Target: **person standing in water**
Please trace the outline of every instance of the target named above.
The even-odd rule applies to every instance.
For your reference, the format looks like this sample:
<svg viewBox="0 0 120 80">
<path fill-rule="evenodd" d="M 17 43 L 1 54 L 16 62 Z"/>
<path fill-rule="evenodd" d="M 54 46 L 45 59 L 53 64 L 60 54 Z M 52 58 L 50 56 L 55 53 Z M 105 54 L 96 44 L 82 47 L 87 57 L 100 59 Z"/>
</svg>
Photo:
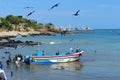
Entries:
<svg viewBox="0 0 120 80">
<path fill-rule="evenodd" d="M 0 62 L 0 69 L 3 69 L 3 65 L 1 61 Z"/>
<path fill-rule="evenodd" d="M 57 51 L 56 53 L 57 57 L 59 55 L 59 51 Z"/>
</svg>

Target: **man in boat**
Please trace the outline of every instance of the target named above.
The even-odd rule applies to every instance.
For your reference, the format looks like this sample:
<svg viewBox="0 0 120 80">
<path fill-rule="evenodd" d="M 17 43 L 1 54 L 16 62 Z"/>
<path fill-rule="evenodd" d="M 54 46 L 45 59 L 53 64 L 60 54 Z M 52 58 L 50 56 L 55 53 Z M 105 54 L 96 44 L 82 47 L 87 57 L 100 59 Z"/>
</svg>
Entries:
<svg viewBox="0 0 120 80">
<path fill-rule="evenodd" d="M 59 51 L 57 51 L 56 53 L 57 57 L 59 55 Z"/>
<path fill-rule="evenodd" d="M 42 56 L 45 56 L 45 52 L 46 51 L 42 50 Z"/>
<path fill-rule="evenodd" d="M 73 53 L 73 49 L 74 48 L 70 47 L 69 52 L 71 55 Z"/>
<path fill-rule="evenodd" d="M 77 52 L 75 53 L 80 52 L 80 50 L 77 46 L 76 51 Z"/>
</svg>

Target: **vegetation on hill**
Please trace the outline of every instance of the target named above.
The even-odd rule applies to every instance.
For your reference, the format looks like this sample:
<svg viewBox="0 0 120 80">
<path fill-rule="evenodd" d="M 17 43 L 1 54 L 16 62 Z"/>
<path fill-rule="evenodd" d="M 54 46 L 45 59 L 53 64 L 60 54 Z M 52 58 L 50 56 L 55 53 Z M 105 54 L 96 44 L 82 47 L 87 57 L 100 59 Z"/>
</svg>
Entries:
<svg viewBox="0 0 120 80">
<path fill-rule="evenodd" d="M 0 20 L 0 31 L 22 31 L 20 32 L 25 31 L 46 31 L 55 32 L 59 32 L 59 29 L 55 28 L 55 26 L 51 23 L 44 24 L 40 23 L 37 23 L 37 22 L 33 20 L 29 20 L 25 18 L 21 17 L 23 16 L 17 16 L 9 15 L 4 18 L 1 17 Z"/>
</svg>

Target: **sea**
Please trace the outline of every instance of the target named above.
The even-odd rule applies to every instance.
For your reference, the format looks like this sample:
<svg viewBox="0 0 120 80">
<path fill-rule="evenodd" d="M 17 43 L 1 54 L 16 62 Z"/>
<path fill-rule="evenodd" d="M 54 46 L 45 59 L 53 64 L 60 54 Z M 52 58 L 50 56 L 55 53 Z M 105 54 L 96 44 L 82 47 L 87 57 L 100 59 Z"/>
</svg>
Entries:
<svg viewBox="0 0 120 80">
<path fill-rule="evenodd" d="M 0 61 L 2 61 L 3 65 L 3 69 L 5 70 L 7 77 L 8 80 L 120 80 L 120 34 L 120 29 L 93 29 L 95 30 L 77 31 L 77 34 L 66 34 L 65 36 L 61 36 L 61 34 L 57 34 L 54 36 L 47 36 L 43 35 L 39 36 L 40 35 L 33 36 L 29 35 L 26 37 L 13 38 L 14 40 L 29 41 L 39 42 L 43 44 L 42 45 L 30 46 L 18 46 L 17 49 L 5 48 L 0 50 Z M 5 52 L 8 51 L 13 55 L 18 54 L 22 54 L 23 56 L 30 55 L 34 53 L 38 52 L 38 50 L 44 50 L 45 54 L 49 54 L 53 55 L 54 54 L 58 51 L 61 53 L 65 53 L 68 52 L 71 47 L 74 49 L 75 49 L 78 47 L 85 52 L 84 53 L 82 56 L 81 55 L 79 61 L 67 63 L 49 64 L 50 65 L 44 64 L 40 64 L 30 65 L 23 63 L 18 67 L 16 67 L 14 63 L 12 63 L 8 66 L 6 65 L 6 61 L 8 58 Z M 4 59 L 2 58 L 5 57 Z M 62 69 L 61 67 L 62 65 Z M 11 73 L 12 71 L 12 75 Z"/>
</svg>

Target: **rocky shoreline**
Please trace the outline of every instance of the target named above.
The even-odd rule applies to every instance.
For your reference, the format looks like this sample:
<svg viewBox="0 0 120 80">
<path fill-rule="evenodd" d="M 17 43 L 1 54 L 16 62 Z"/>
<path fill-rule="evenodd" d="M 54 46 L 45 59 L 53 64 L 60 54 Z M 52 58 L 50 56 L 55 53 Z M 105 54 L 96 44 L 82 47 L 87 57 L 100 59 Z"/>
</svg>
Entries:
<svg viewBox="0 0 120 80">
<path fill-rule="evenodd" d="M 7 38 L 11 37 L 15 37 L 19 35 L 23 36 L 32 35 L 52 35 L 54 33 L 50 32 L 40 32 L 36 31 L 26 32 L 12 31 L 7 31 L 9 32 L 5 31 L 2 31 L 4 32 L 0 32 L 0 38 L 4 38 L 9 37 Z"/>
<path fill-rule="evenodd" d="M 4 31 L 0 32 L 0 49 L 9 48 L 15 48 L 16 50 L 17 46 L 31 46 L 38 45 L 38 43 L 36 42 L 30 41 L 26 41 L 24 42 L 20 40 L 16 40 L 12 39 L 12 37 L 16 37 L 23 36 L 32 35 L 30 34 L 38 35 L 42 33 L 40 32 L 35 31 L 33 32 L 23 32 L 15 31 L 11 31 L 5 32 L 7 31 Z M 45 34 L 47 34 L 46 32 Z M 4 39 L 4 40 L 3 41 L 3 39 Z"/>
<path fill-rule="evenodd" d="M 17 40 L 17 41 L 11 38 L 16 37 L 16 38 L 19 37 L 24 37 L 25 35 L 25 37 L 29 35 L 32 36 L 40 35 L 55 36 L 56 35 L 55 32 L 53 32 L 42 30 L 44 31 L 33 31 L 29 32 L 31 31 L 27 32 L 13 31 L 1 31 L 0 34 L 0 49 L 7 48 L 5 47 L 11 48 L 15 48 L 16 50 L 17 46 L 31 46 L 38 45 L 38 42 L 30 41 L 26 41 L 24 42 L 20 40 Z M 74 34 L 74 32 L 67 31 L 67 32 L 64 33 L 66 34 L 61 34 L 61 36 L 67 34 Z M 42 45 L 41 41 L 40 44 L 41 45 Z M 59 32 L 58 32 L 56 33 L 61 33 Z M 5 42 L 4 40 L 5 38 Z"/>
</svg>

